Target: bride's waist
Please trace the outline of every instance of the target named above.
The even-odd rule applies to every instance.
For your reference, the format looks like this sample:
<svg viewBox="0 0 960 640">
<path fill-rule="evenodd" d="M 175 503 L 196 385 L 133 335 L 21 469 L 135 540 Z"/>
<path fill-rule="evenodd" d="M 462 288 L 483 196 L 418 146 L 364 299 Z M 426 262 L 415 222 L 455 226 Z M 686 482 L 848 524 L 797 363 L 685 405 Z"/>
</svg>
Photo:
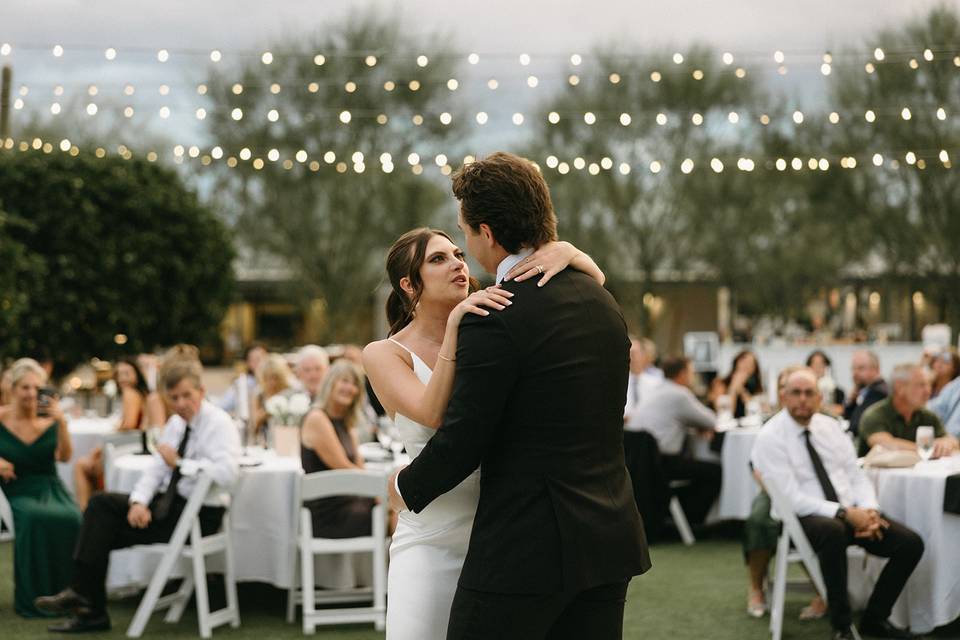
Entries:
<svg viewBox="0 0 960 640">
<path fill-rule="evenodd" d="M 401 512 L 401 517 L 422 522 L 438 519 L 447 520 L 451 518 L 460 516 L 472 518 L 475 513 L 479 498 L 480 490 L 480 471 L 475 471 L 453 489 L 439 496 L 417 514 L 407 511 Z"/>
</svg>

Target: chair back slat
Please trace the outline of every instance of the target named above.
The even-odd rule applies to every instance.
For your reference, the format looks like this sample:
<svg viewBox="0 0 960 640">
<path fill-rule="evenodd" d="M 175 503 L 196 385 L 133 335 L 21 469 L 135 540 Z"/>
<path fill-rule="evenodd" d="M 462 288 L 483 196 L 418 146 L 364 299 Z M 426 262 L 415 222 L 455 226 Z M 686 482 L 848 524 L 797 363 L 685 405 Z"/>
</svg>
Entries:
<svg viewBox="0 0 960 640">
<path fill-rule="evenodd" d="M 1 486 L 0 489 L 0 522 L 4 526 L 0 528 L 0 541 L 13 540 L 15 535 L 12 508 L 5 495 Z"/>
<path fill-rule="evenodd" d="M 348 469 L 315 472 L 302 476 L 300 484 L 300 502 L 334 496 L 357 496 L 387 499 L 387 477 L 386 473 L 379 471 L 358 470 Z"/>
</svg>

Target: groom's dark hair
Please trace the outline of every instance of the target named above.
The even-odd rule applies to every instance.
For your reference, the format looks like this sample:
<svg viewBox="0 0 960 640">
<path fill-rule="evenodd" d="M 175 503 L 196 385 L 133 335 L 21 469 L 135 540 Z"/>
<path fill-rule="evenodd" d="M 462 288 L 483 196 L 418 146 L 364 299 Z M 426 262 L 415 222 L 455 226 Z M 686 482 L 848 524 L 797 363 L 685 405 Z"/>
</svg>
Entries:
<svg viewBox="0 0 960 640">
<path fill-rule="evenodd" d="M 557 240 L 557 221 L 548 187 L 539 170 L 530 160 L 505 152 L 497 152 L 483 159 L 464 165 L 454 174 L 452 187 L 455 197 L 460 201 L 463 220 L 475 231 L 484 223 L 488 225 L 498 243 L 508 252 L 516 253 L 523 247 L 535 248 L 547 242 Z"/>
</svg>

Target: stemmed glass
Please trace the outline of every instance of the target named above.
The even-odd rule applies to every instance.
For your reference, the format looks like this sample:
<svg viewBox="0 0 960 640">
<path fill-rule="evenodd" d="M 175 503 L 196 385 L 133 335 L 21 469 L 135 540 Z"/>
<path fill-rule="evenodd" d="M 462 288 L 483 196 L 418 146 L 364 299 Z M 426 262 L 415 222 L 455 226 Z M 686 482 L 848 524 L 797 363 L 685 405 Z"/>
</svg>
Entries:
<svg viewBox="0 0 960 640">
<path fill-rule="evenodd" d="M 916 433 L 916 441 L 917 451 L 922 460 L 927 461 L 932 457 L 934 446 L 934 428 L 931 426 L 918 426 Z"/>
</svg>

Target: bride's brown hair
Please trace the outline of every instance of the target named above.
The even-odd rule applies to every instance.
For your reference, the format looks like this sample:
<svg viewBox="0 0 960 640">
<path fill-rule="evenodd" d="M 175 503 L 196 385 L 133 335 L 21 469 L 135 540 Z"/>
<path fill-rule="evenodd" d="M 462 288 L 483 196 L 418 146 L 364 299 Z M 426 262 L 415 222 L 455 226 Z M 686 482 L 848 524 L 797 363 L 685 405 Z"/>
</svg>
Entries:
<svg viewBox="0 0 960 640">
<path fill-rule="evenodd" d="M 386 313 L 390 328 L 389 335 L 395 334 L 412 320 L 414 313 L 423 291 L 423 283 L 419 272 L 425 259 L 427 244 L 432 237 L 440 235 L 453 243 L 452 239 L 445 231 L 423 227 L 405 233 L 395 241 L 388 253 L 386 264 L 387 273 L 392 289 L 386 303 Z M 409 296 L 401 287 L 400 282 L 404 277 L 408 278 L 414 293 Z M 477 290 L 480 284 L 474 279 L 470 277 L 470 292 Z"/>
</svg>

